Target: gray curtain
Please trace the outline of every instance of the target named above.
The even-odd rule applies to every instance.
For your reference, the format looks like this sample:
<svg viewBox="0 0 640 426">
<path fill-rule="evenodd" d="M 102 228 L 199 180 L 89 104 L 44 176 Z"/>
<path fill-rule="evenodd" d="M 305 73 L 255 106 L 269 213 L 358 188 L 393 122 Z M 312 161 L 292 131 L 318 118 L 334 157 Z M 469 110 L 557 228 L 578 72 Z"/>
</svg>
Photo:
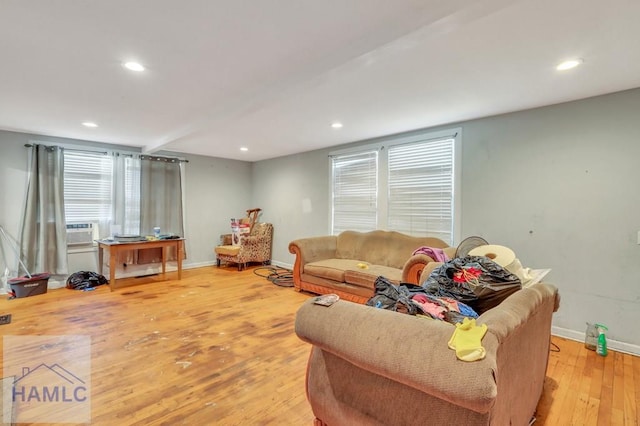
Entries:
<svg viewBox="0 0 640 426">
<path fill-rule="evenodd" d="M 148 156 L 141 156 L 140 187 L 140 229 L 141 235 L 153 235 L 153 227 L 160 227 L 161 234 L 172 234 L 184 237 L 183 220 L 181 170 L 180 160 L 171 158 Z"/>
<path fill-rule="evenodd" d="M 21 249 L 24 263 L 31 273 L 48 272 L 54 274 L 68 274 L 67 243 L 64 203 L 64 172 L 63 149 L 55 146 L 34 145 L 30 147 L 29 158 L 30 163 L 29 167 L 27 195 L 20 241 Z"/>
<path fill-rule="evenodd" d="M 182 199 L 182 169 L 180 160 L 172 158 L 159 157 L 143 155 L 140 159 L 140 229 L 141 235 L 154 235 L 153 228 L 159 226 L 161 235 L 172 234 L 184 237 Z M 138 251 L 137 263 L 142 264 L 159 262 L 161 258 L 161 249 Z M 171 249 L 168 255 L 169 260 L 176 260 L 176 253 Z M 182 257 L 187 257 L 185 251 Z"/>
</svg>

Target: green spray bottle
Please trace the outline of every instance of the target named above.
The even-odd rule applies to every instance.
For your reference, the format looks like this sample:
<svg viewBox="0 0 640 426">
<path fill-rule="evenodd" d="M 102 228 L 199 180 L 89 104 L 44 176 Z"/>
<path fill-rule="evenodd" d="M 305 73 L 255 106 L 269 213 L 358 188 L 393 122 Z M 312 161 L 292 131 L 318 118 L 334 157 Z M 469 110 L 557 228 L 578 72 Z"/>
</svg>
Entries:
<svg viewBox="0 0 640 426">
<path fill-rule="evenodd" d="M 607 349 L 607 345 L 605 331 L 609 331 L 607 327 L 601 324 L 595 324 L 597 328 L 598 332 L 598 340 L 596 352 L 599 355 L 603 356 L 607 356 L 608 351 Z"/>
</svg>

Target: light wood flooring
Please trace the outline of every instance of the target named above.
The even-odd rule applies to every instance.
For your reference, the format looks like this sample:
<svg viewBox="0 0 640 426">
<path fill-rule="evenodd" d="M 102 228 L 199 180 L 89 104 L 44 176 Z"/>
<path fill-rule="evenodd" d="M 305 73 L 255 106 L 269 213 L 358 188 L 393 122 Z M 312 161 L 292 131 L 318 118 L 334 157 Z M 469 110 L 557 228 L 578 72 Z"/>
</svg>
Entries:
<svg viewBox="0 0 640 426">
<path fill-rule="evenodd" d="M 161 276 L 121 280 L 119 284 L 131 286 L 110 292 L 107 285 L 88 292 L 63 289 L 50 290 L 47 294 L 11 300 L 0 299 L 0 314 L 12 313 L 12 323 L 0 326 L 2 336 L 45 335 L 87 335 L 91 337 L 91 424 L 100 425 L 311 425 L 314 417 L 306 401 L 304 379 L 309 347 L 295 336 L 293 325 L 296 310 L 310 295 L 295 292 L 292 288 L 277 286 L 254 274 L 251 268 L 239 273 L 235 267 L 207 267 L 184 271 L 182 281 L 173 280 L 175 273 L 168 273 L 166 282 Z M 545 390 L 538 408 L 536 425 L 638 425 L 640 417 L 640 358 L 613 352 L 605 359 L 586 349 L 581 343 L 553 337 L 561 352 L 551 352 Z"/>
</svg>

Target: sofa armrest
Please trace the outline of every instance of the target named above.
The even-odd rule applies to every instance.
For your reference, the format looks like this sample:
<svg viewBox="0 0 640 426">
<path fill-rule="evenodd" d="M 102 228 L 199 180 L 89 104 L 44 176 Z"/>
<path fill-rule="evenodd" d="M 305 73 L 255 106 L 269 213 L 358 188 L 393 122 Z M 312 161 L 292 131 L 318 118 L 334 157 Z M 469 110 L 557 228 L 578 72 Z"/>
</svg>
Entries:
<svg viewBox="0 0 640 426">
<path fill-rule="evenodd" d="M 445 264 L 442 262 L 433 261 L 426 264 L 420 274 L 419 277 L 418 285 L 422 286 L 433 271 L 437 268 Z"/>
<path fill-rule="evenodd" d="M 455 326 L 445 322 L 406 315 L 340 300 L 330 307 L 316 305 L 310 299 L 298 310 L 295 326 L 296 333 L 304 341 L 344 359 L 357 367 L 414 388 L 438 398 L 480 413 L 489 412 L 498 392 L 495 377 L 497 343 L 492 335 L 486 335 L 482 342 L 487 352 L 484 360 L 468 363 L 459 361 L 447 345 Z"/>
<path fill-rule="evenodd" d="M 304 264 L 320 260 L 332 258 L 336 257 L 337 245 L 337 236 L 320 236 L 293 240 L 289 245 L 289 251 L 293 254 L 300 255 L 303 263 Z"/>
<path fill-rule="evenodd" d="M 409 283 L 421 285 L 436 266 L 442 265 L 442 263 L 423 253 L 418 253 L 409 258 L 403 267 L 402 280 Z M 456 253 L 457 247 L 445 247 L 443 250 L 445 255 L 450 259 L 454 258 Z M 425 268 L 428 264 L 431 268 Z"/>
<path fill-rule="evenodd" d="M 312 262 L 336 257 L 337 245 L 337 236 L 320 236 L 293 240 L 289 245 L 289 252 L 296 255 L 293 271 L 294 286 L 298 290 L 300 290 L 301 275 L 306 264 Z"/>
<path fill-rule="evenodd" d="M 497 307 L 484 312 L 477 320 L 478 323 L 484 323 L 488 325 L 488 332 L 495 336 L 499 344 L 503 342 L 516 328 L 524 325 L 538 310 L 547 309 L 550 317 L 552 313 L 557 311 L 559 307 L 560 297 L 557 288 L 551 284 L 543 283 L 539 283 L 518 291 L 514 293 L 507 298 Z"/>
<path fill-rule="evenodd" d="M 423 270 L 425 266 L 429 263 L 434 261 L 434 259 L 427 255 L 423 254 L 417 254 L 411 256 L 404 265 L 402 272 L 402 282 L 414 284 L 418 284 L 420 281 L 420 277 Z"/>
</svg>

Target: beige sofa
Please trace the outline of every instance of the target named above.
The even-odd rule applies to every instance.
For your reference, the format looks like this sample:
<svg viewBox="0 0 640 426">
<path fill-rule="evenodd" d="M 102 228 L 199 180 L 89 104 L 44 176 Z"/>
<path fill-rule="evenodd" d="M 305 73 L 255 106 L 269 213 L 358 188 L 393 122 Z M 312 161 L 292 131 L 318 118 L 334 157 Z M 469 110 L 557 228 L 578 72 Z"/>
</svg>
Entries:
<svg viewBox="0 0 640 426">
<path fill-rule="evenodd" d="M 336 293 L 344 300 L 364 303 L 374 294 L 374 284 L 377 277 L 381 275 L 395 283 L 404 282 L 415 284 L 419 282 L 421 272 L 426 264 L 434 260 L 425 254 L 411 255 L 415 250 L 421 247 L 443 248 L 450 258 L 454 256 L 455 249 L 440 239 L 428 237 L 414 237 L 392 231 L 377 230 L 369 232 L 344 231 L 337 236 L 325 236 L 305 238 L 292 241 L 289 245 L 289 251 L 296 255 L 293 271 L 294 287 L 299 291 L 303 290 L 319 294 Z"/>
<path fill-rule="evenodd" d="M 486 425 L 527 425 L 534 414 L 543 387 L 549 352 L 552 313 L 558 309 L 559 299 L 556 287 L 546 284 L 536 284 L 513 293 L 499 305 L 481 315 L 476 322 L 487 324 L 488 330 L 482 341 L 487 356 L 480 361 L 464 362 L 457 359 L 454 352 L 447 345 L 455 327 L 449 323 L 412 316 L 342 301 L 328 307 L 313 304 L 313 298 L 306 302 L 297 313 L 295 329 L 300 339 L 313 344 L 307 370 L 307 395 L 318 425 Z"/>
</svg>

